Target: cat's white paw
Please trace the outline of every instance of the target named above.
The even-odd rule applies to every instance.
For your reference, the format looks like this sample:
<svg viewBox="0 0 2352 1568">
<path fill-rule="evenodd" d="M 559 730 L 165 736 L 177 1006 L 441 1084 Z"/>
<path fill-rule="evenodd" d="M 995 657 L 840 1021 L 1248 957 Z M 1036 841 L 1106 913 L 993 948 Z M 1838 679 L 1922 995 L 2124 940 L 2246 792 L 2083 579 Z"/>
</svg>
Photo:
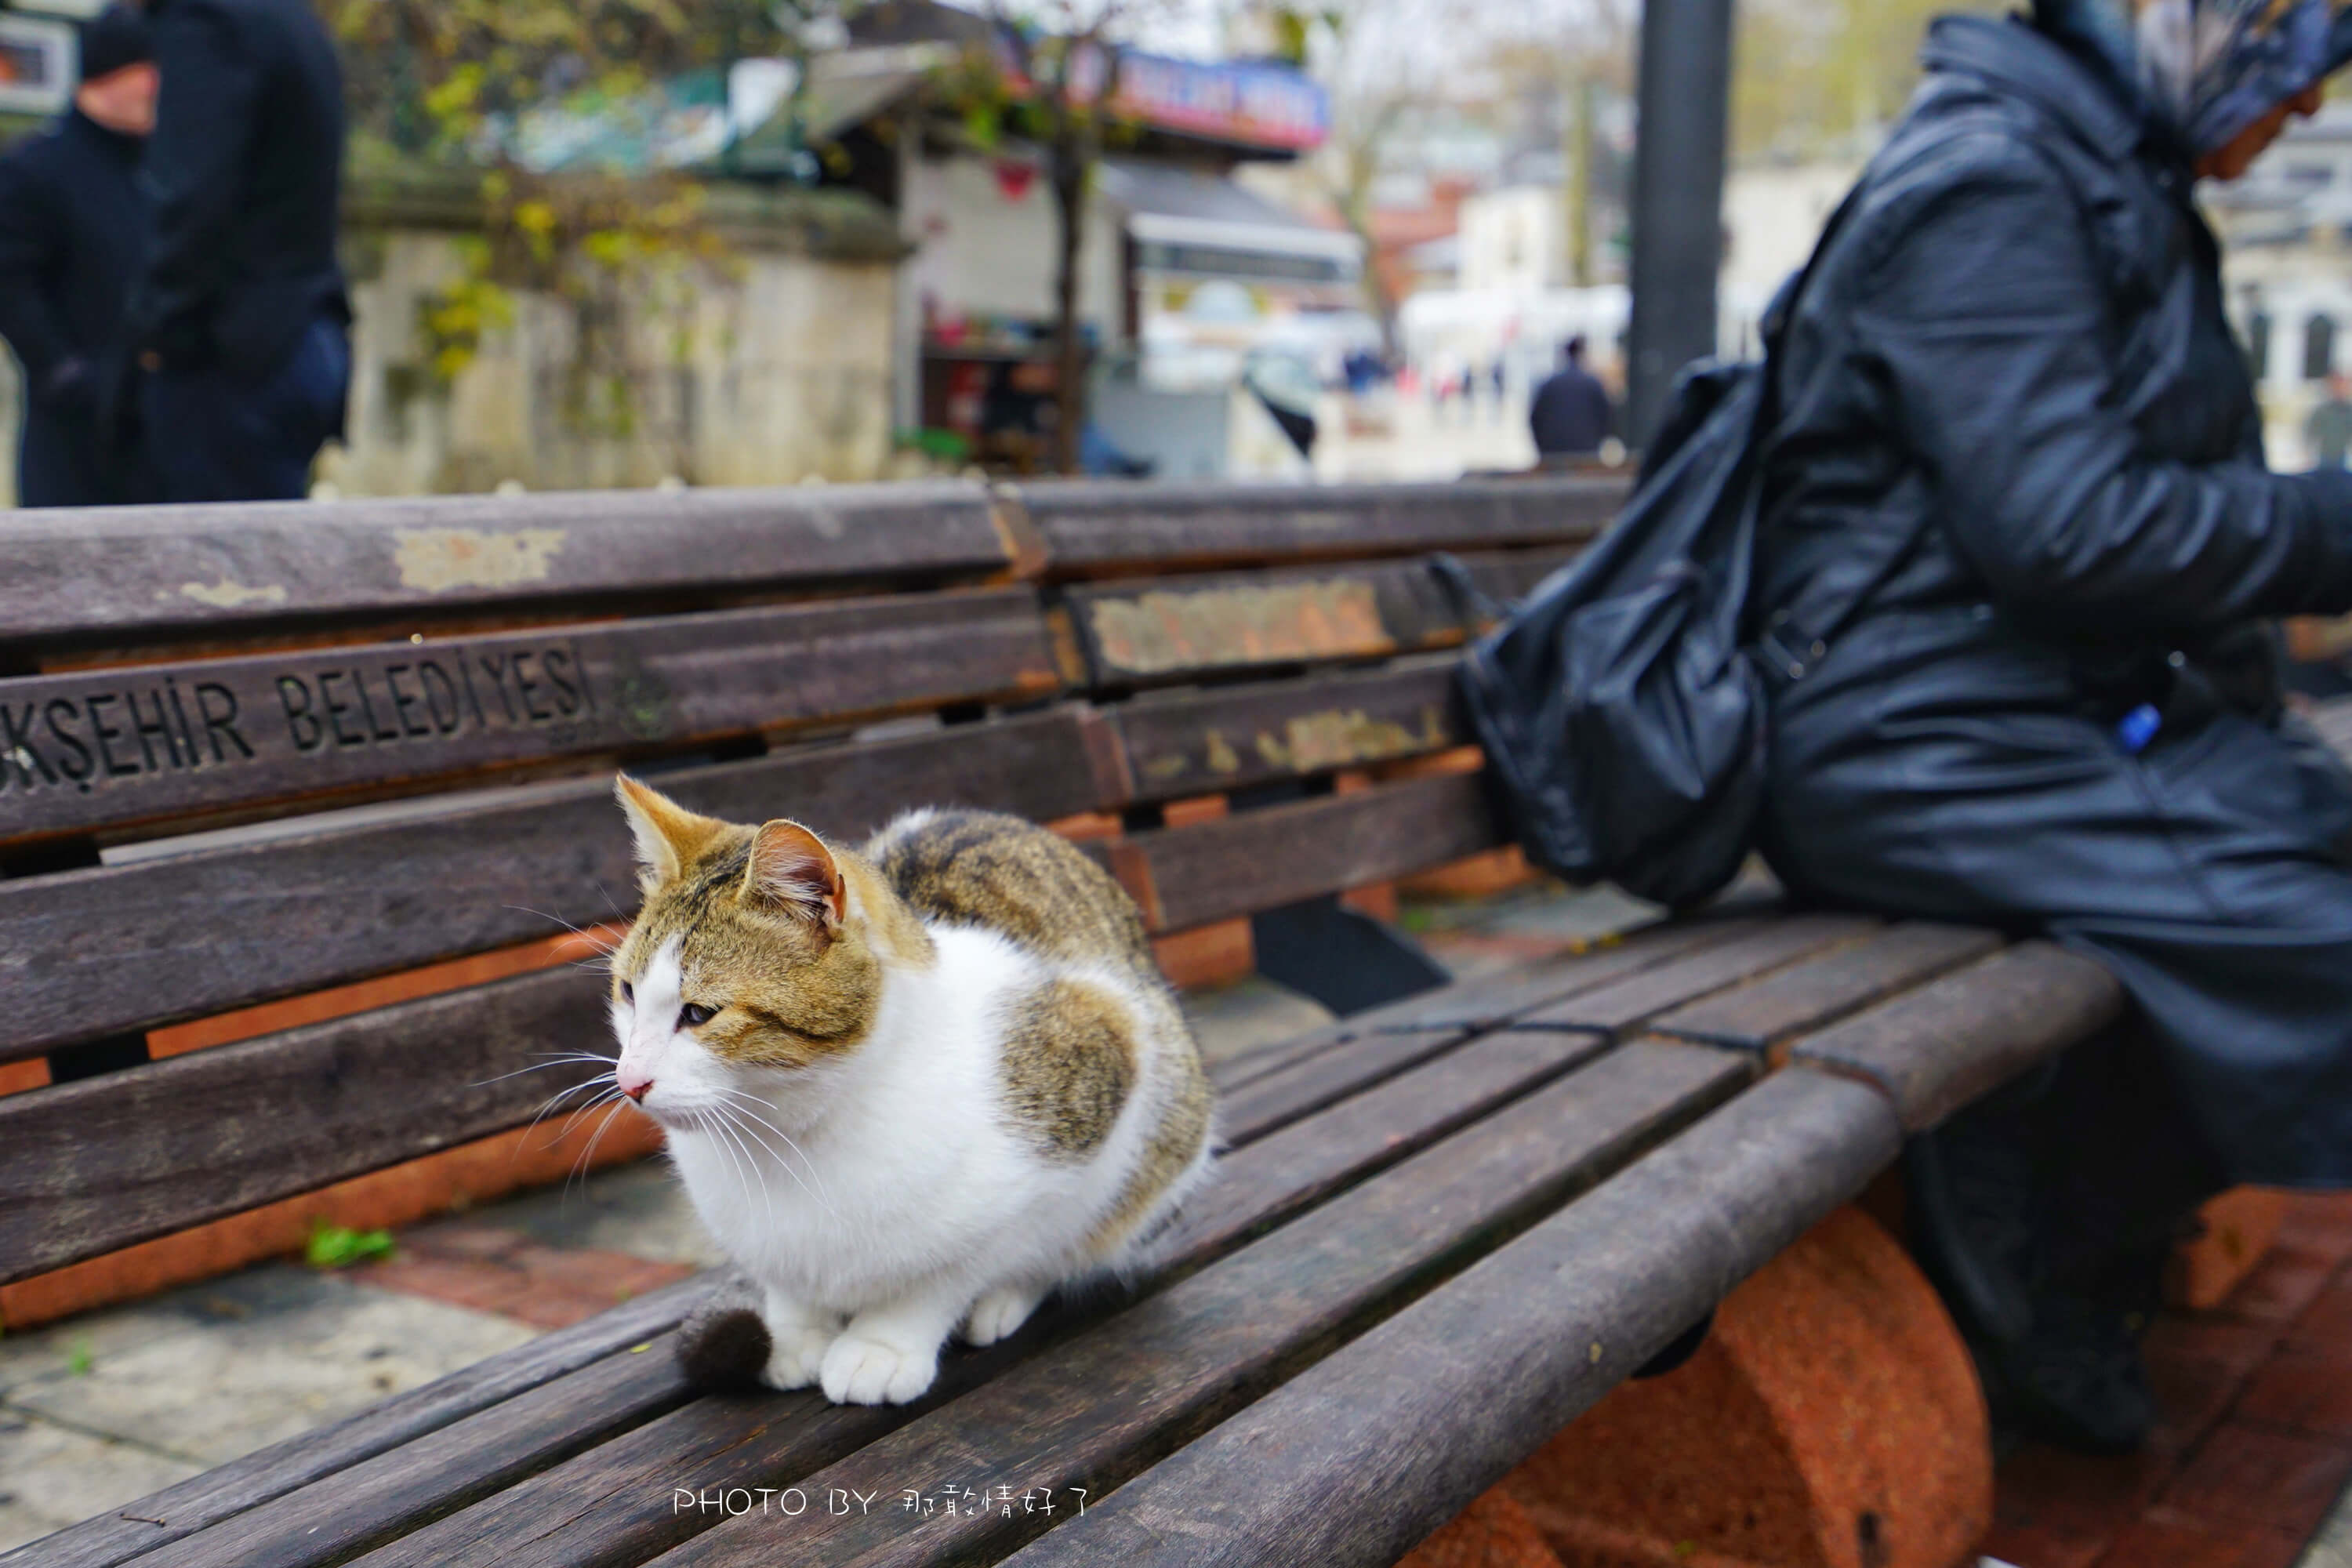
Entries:
<svg viewBox="0 0 2352 1568">
<path fill-rule="evenodd" d="M 790 1325 L 781 1330 L 773 1323 L 769 1324 L 772 1350 L 761 1379 L 769 1387 L 782 1391 L 796 1390 L 817 1384 L 828 1350 L 838 1336 L 833 1330 L 811 1325 Z"/>
<path fill-rule="evenodd" d="M 822 1356 L 821 1381 L 825 1396 L 838 1404 L 878 1405 L 908 1403 L 925 1394 L 937 1377 L 938 1346 L 917 1350 L 862 1336 L 853 1330 L 836 1338 Z"/>
<path fill-rule="evenodd" d="M 972 1306 L 965 1321 L 961 1336 L 968 1344 L 977 1347 L 992 1344 L 1012 1335 L 1032 1316 L 1043 1300 L 1043 1292 L 1017 1287 L 1003 1287 L 986 1293 Z"/>
</svg>

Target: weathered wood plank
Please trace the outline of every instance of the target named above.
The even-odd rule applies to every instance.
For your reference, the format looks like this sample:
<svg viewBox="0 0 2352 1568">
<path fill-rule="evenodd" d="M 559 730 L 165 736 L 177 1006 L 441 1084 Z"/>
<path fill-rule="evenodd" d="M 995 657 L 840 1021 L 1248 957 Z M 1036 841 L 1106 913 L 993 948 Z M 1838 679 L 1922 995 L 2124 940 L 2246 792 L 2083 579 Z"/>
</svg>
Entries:
<svg viewBox="0 0 2352 1568">
<path fill-rule="evenodd" d="M 711 1288 L 708 1278 L 697 1277 L 652 1292 L 344 1418 L 226 1462 L 152 1494 L 0 1555 L 0 1568 L 111 1568 L 312 1482 L 328 1482 L 367 1459 L 478 1412 L 524 1396 L 667 1331 L 683 1319 Z M 674 1368 L 674 1358 L 664 1356 L 659 1364 Z"/>
<path fill-rule="evenodd" d="M 1055 482 L 1023 485 L 1014 491 L 1046 546 L 1055 574 L 1091 574 L 1144 565 L 1161 569 L 1581 541 L 1597 535 L 1622 506 L 1628 487 L 1622 478 L 1559 477 L 1536 479 L 1465 479 L 1435 484 L 1361 483 L 1327 486 Z"/>
<path fill-rule="evenodd" d="M 0 840 L 121 825 L 185 813 L 396 783 L 570 755 L 636 752 L 771 729 L 975 700 L 1035 699 L 1059 686 L 1046 626 L 1029 591 L 1007 590 L 832 602 L 444 639 L 343 647 L 0 680 Z"/>
<path fill-rule="evenodd" d="M 1168 1248 L 1171 1275 L 1199 1266 L 1247 1235 L 1290 1216 L 1338 1185 L 1408 1156 L 1469 1119 L 1570 1067 L 1589 1051 L 1559 1040 L 1532 1052 L 1497 1039 L 1483 1056 L 1464 1056 L 1455 1073 L 1347 1109 L 1348 1119 L 1291 1130 L 1229 1154 L 1202 1208 L 1189 1211 Z M 224 1527 L 176 1550 L 175 1565 L 330 1562 L 449 1510 L 578 1450 L 577 1423 L 551 1405 L 496 1413 Z M 599 1485 L 607 1498 L 594 1536 L 628 1539 L 631 1528 L 618 1521 L 637 1510 L 656 1521 L 672 1513 L 660 1474 L 708 1451 L 740 1462 L 755 1444 L 807 1445 L 812 1420 L 832 1434 L 829 1444 L 887 1429 L 906 1416 L 895 1412 L 829 1412 L 813 1394 L 786 1399 L 714 1398 L 664 1416 L 667 1405 L 645 1401 L 638 1415 L 660 1427 L 618 1439 L 573 1465 L 387 1550 L 384 1561 L 472 1560 L 482 1552 L 528 1549 L 509 1535 L 531 1535 Z M 969 1385 L 1056 1331 L 1043 1324 L 1010 1351 L 951 1358 L 945 1374 Z M 1061 1329 L 1116 1304 L 1098 1301 L 1090 1309 L 1060 1313 Z M 613 1479 L 642 1462 L 647 1485 Z M 668 1363 L 669 1345 L 654 1352 Z"/>
<path fill-rule="evenodd" d="M 1066 595 L 1096 687 L 1114 689 L 1182 680 L 1209 673 L 1386 656 L 1458 644 L 1471 629 L 1453 597 L 1423 561 L 1408 560 L 1086 584 L 1070 589 Z M 1538 550 L 1465 557 L 1465 564 L 1486 592 L 1506 600 L 1522 595 L 1573 552 Z"/>
<path fill-rule="evenodd" d="M 127 1510 L 143 1519 L 104 1514 L 0 1560 L 8 1568 L 108 1568 L 156 1545 L 167 1544 L 320 1480 L 327 1483 L 277 1513 L 240 1523 L 233 1538 L 254 1550 L 272 1531 L 332 1557 L 338 1546 L 446 1512 L 517 1476 L 530 1474 L 615 1432 L 676 1407 L 686 1389 L 675 1374 L 674 1344 L 662 1338 L 714 1285 L 704 1274 L 463 1371 L 333 1426 L 275 1446 L 153 1495 Z M 1176 1267 L 1209 1257 L 1220 1232 L 1255 1226 L 1264 1213 L 1297 1208 L 1294 1192 L 1261 1180 L 1259 1163 L 1297 1172 L 1300 1158 L 1294 1144 L 1257 1157 L 1247 1152 L 1275 1123 L 1230 1100 L 1220 1108 L 1219 1131 L 1230 1149 L 1213 1189 L 1222 1220 L 1190 1219 L 1196 1231 L 1171 1243 Z M 1449 1065 L 1439 1076 L 1400 1091 L 1420 1116 L 1383 1126 L 1369 1149 L 1324 1137 L 1317 1145 L 1327 1163 L 1310 1174 L 1325 1184 L 1345 1179 L 1355 1162 L 1391 1162 L 1425 1144 L 1447 1118 L 1474 1114 L 1522 1080 L 1454 1072 Z M 362 1470 L 362 1461 L 495 1408 L 495 1413 L 431 1444 L 430 1450 Z M 597 1374 L 593 1398 L 582 1397 L 590 1384 L 555 1380 L 648 1340 L 654 1347 Z M 1548 1053 L 1528 1058 L 1541 1074 L 1589 1054 L 1584 1041 L 1555 1037 Z M 1227 1063 L 1210 1068 L 1222 1091 L 1228 1085 Z M 1236 1204 L 1235 1194 L 1252 1194 L 1262 1209 Z"/>
<path fill-rule="evenodd" d="M 10 1281 L 525 1122 L 546 1097 L 589 1076 L 574 1063 L 532 1072 L 549 1053 L 603 1047 L 610 1030 L 598 979 L 565 967 L 478 986 L 0 1100 L 0 1282 Z"/>
<path fill-rule="evenodd" d="M 1 1061 L 128 1029 L 142 1028 L 542 936 L 626 914 L 635 905 L 635 877 L 625 826 L 604 777 L 477 797 L 442 811 L 0 884 Z M 760 759 L 664 773 L 656 782 L 691 807 L 740 821 L 790 815 L 829 833 L 857 836 L 912 805 L 963 804 L 1047 818 L 1094 808 L 1100 801 L 1082 715 L 1065 708 L 1011 720 L 951 727 L 898 739 L 786 749 Z"/>
<path fill-rule="evenodd" d="M 1418 1065 L 1473 1034 L 1508 1024 L 1523 1014 L 1717 942 L 1730 941 L 1754 923 L 1727 921 L 1655 928 L 1612 945 L 1552 961 L 1533 969 L 1454 985 L 1359 1016 L 1296 1038 L 1293 1049 L 1225 1064 L 1221 1116 L 1229 1124 L 1273 1127 L 1318 1110 L 1341 1095 L 1360 1092 L 1364 1085 Z"/>
<path fill-rule="evenodd" d="M 1333 672 L 1307 678 L 1192 691 L 1150 693 L 1104 710 L 1127 752 L 1139 796 L 1151 798 L 1229 789 L 1447 749 L 1471 739 L 1456 721 L 1452 699 L 1452 658 L 1406 659 L 1374 670 Z"/>
<path fill-rule="evenodd" d="M 1162 1461 L 1007 1561 L 1020 1568 L 1060 1568 L 1115 1563 L 1125 1568 L 1386 1568 L 1663 1347 L 1744 1279 L 1860 1188 L 1898 1152 L 1899 1128 L 1874 1091 L 1812 1074 L 1782 1074 L 1732 1101 L 1580 1199 Z M 729 1545 L 793 1538 L 746 1519 L 723 1532 Z M 1044 1467 L 1027 1454 L 1007 1453 L 1003 1467 L 1011 1477 Z M 707 1551 L 677 1556 L 681 1563 L 753 1560 Z M 966 1456 L 951 1450 L 938 1458 L 946 1469 Z M 907 1531 L 901 1551 L 924 1538 Z"/>
<path fill-rule="evenodd" d="M 719 1431 L 701 1425 L 718 1406 L 702 1400 L 613 1445 L 626 1463 L 599 1468 L 593 1453 L 362 1560 L 372 1568 L 468 1561 L 583 1568 L 643 1561 L 646 1552 L 686 1541 L 665 1563 L 869 1561 L 866 1553 L 919 1549 L 932 1561 L 971 1561 L 1012 1542 L 995 1532 L 1008 1521 L 932 1520 L 913 1530 L 895 1508 L 901 1487 L 937 1488 L 960 1472 L 963 1485 L 1093 1486 L 1165 1451 L 1434 1271 L 1450 1269 L 1483 1239 L 1522 1225 L 1718 1102 L 1745 1080 L 1739 1061 L 1701 1047 L 1663 1046 L 1599 1062 L 1513 1104 L 1084 1333 L 1049 1344 L 1014 1372 L 903 1412 L 807 1408 L 808 1395 L 783 1401 L 751 1433 L 740 1410 Z M 821 1497 L 828 1487 L 883 1492 L 894 1507 L 860 1517 L 718 1520 L 700 1510 L 673 1511 L 669 1488 L 797 1486 Z"/>
<path fill-rule="evenodd" d="M 1512 1027 L 1587 1029 L 1616 1037 L 1675 1008 L 1817 953 L 1867 938 L 1882 928 L 1878 921 L 1864 917 L 1809 915 L 1784 917 L 1747 934 L 1549 1005 L 1518 1019 Z"/>
<path fill-rule="evenodd" d="M 1893 1102 L 1906 1131 L 1925 1130 L 2028 1068 L 2089 1036 L 2120 1015 L 2124 997 L 2116 981 L 2095 962 L 2039 941 L 2021 943 L 1794 1044 L 1790 1061 L 1878 1085 Z"/>
<path fill-rule="evenodd" d="M 0 553 L 11 565 L 0 586 L 0 639 L 15 645 L 301 624 L 341 617 L 455 614 L 494 605 L 575 605 L 700 590 L 746 591 L 849 582 L 967 578 L 1005 571 L 1012 560 L 981 488 L 961 483 L 388 499 L 336 502 L 75 510 L 71 514 L 18 511 L 0 520 Z"/>
<path fill-rule="evenodd" d="M 2004 939 L 1987 930 L 1906 921 L 1854 943 L 1666 1013 L 1649 1025 L 1655 1032 L 1730 1047 L 1760 1050 L 1795 1031 L 1813 1028 L 1999 950 Z"/>
<path fill-rule="evenodd" d="M 1153 931 L 1181 930 L 1444 864 L 1494 847 L 1503 837 L 1477 776 L 1446 775 L 1381 785 L 1365 791 L 1287 803 L 1192 826 L 1141 832 L 1108 848 L 1108 863 L 1138 901 Z"/>
</svg>

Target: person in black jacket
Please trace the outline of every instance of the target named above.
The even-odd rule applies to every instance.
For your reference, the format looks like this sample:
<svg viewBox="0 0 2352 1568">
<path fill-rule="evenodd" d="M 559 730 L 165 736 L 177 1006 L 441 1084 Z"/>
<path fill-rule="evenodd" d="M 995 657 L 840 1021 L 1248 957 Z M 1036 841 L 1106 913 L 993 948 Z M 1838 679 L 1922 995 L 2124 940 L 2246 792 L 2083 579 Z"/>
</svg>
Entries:
<svg viewBox="0 0 2352 1568">
<path fill-rule="evenodd" d="M 1980 1360 L 1997 1414 L 2079 1447 L 2124 1450 L 2144 1439 L 2154 1414 L 2135 1343 L 2177 1226 L 2222 1184 L 2352 1185 L 2352 778 L 2281 706 L 2272 616 L 2352 611 L 2352 473 L 2273 474 L 2265 465 L 2255 392 L 2224 317 L 2216 245 L 2190 197 L 2193 180 L 2237 175 L 2352 50 L 2352 21 L 2322 0 L 2173 0 L 2161 27 L 2128 0 L 2040 0 L 2032 20 L 1941 19 L 1927 36 L 1925 81 L 1796 301 L 1775 384 L 1788 421 L 1769 465 L 1757 598 L 1772 701 L 1765 853 L 1801 900 L 2040 933 L 2108 967 L 2135 1007 L 2127 1022 L 1916 1143 L 1907 1159 L 1913 1234 Z"/>
<path fill-rule="evenodd" d="M 306 493 L 310 465 L 323 441 L 341 433 L 349 374 L 349 302 L 336 255 L 339 179 L 344 133 L 340 70 L 331 38 L 307 0 L 147 0 L 163 85 L 155 133 L 142 172 L 151 224 L 149 252 L 131 300 L 131 336 L 142 374 L 137 413 L 167 500 L 295 499 Z"/>
<path fill-rule="evenodd" d="M 1539 385 L 1530 404 L 1529 417 L 1532 437 L 1541 458 L 1595 454 L 1611 433 L 1612 419 L 1611 398 L 1601 383 L 1585 367 L 1586 340 L 1578 334 L 1563 346 L 1559 369 Z"/>
<path fill-rule="evenodd" d="M 138 12 L 116 5 L 85 23 L 79 31 L 80 81 L 69 111 L 0 161 L 0 331 L 20 363 L 26 405 L 20 437 L 17 499 L 26 507 L 87 506 L 140 500 L 130 459 L 100 440 L 113 374 L 121 367 L 125 301 L 141 254 L 141 212 L 134 174 L 142 143 L 154 121 L 157 82 L 144 20 Z"/>
</svg>

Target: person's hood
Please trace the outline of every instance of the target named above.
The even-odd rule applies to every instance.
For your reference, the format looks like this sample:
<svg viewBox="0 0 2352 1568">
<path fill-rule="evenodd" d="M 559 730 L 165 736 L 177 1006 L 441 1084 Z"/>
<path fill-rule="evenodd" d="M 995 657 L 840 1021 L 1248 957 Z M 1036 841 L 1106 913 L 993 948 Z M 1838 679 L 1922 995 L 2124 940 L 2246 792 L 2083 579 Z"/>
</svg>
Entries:
<svg viewBox="0 0 2352 1568">
<path fill-rule="evenodd" d="M 2111 162 L 2126 155 L 2148 137 L 2150 127 L 2126 90 L 2093 63 L 2021 19 L 1997 20 L 1973 16 L 1947 16 L 1932 23 L 1921 53 L 1922 67 L 1930 73 L 1948 72 L 1976 78 L 2000 92 L 2032 104 Z"/>
<path fill-rule="evenodd" d="M 2352 58 L 2352 0 L 2033 0 L 2033 26 L 2100 61 L 2137 113 L 2197 156 L 2216 151 L 2275 107 L 2312 87 Z"/>
</svg>

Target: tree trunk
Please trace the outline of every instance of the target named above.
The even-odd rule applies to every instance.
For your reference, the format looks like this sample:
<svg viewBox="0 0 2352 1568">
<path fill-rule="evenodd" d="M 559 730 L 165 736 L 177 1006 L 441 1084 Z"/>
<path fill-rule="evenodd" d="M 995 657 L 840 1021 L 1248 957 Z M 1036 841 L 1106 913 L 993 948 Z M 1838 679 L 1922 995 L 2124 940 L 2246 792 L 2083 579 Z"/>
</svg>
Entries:
<svg viewBox="0 0 2352 1568">
<path fill-rule="evenodd" d="M 1086 416 L 1086 351 L 1079 314 L 1079 271 L 1084 236 L 1086 186 L 1089 162 L 1078 132 L 1071 128 L 1057 142 L 1051 159 L 1051 182 L 1058 227 L 1058 261 L 1055 289 L 1057 372 L 1055 391 L 1057 416 L 1053 438 L 1052 466 L 1062 474 L 1079 472 L 1080 433 Z"/>
</svg>

